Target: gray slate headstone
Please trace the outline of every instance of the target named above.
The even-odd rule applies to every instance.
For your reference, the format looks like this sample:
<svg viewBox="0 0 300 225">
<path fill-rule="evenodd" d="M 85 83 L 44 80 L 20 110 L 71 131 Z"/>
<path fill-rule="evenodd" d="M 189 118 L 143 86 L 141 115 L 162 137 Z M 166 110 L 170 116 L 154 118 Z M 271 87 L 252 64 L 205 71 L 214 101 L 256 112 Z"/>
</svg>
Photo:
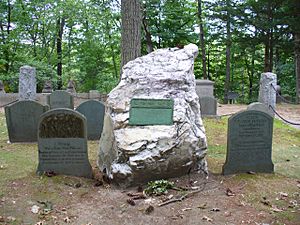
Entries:
<svg viewBox="0 0 300 225">
<path fill-rule="evenodd" d="M 50 108 L 47 105 L 45 106 L 37 102 L 29 100 L 22 100 L 24 101 L 19 101 L 9 106 L 5 107 L 5 113 L 8 132 L 9 139 L 11 143 L 18 142 L 37 142 L 37 130 L 39 117 Z"/>
<path fill-rule="evenodd" d="M 50 107 L 50 109 L 63 108 L 75 109 L 74 108 L 74 97 L 69 93 L 65 91 L 60 90 L 56 90 L 58 91 L 55 91 L 49 95 L 47 97 L 47 103 Z"/>
<path fill-rule="evenodd" d="M 272 151 L 273 118 L 268 114 L 260 111 L 251 110 L 240 112 L 230 117 L 228 123 L 227 153 L 226 157 L 226 161 L 223 167 L 223 175 L 249 172 L 253 172 L 272 173 L 274 170 L 274 166 L 271 159 Z"/>
<path fill-rule="evenodd" d="M 274 118 L 274 112 L 269 109 L 266 105 L 259 102 L 254 102 L 250 104 L 249 104 L 247 108 L 247 110 L 254 110 L 261 111 L 267 113 Z"/>
<path fill-rule="evenodd" d="M 39 162 L 37 171 L 38 175 L 44 172 L 55 172 L 53 173 L 92 178 L 92 169 L 88 159 L 87 137 L 86 126 L 86 118 L 81 114 L 73 110 L 67 109 L 54 109 L 43 114 L 40 119 L 38 129 L 38 142 Z"/>
<path fill-rule="evenodd" d="M 217 114 L 217 101 L 214 97 L 204 96 L 199 98 L 200 104 L 201 115 L 204 116 L 216 116 Z"/>
<path fill-rule="evenodd" d="M 87 136 L 89 140 L 98 140 L 100 139 L 103 127 L 103 123 L 105 111 L 105 106 L 101 102 L 94 100 L 90 100 L 80 104 L 75 110 L 79 112 L 85 116 L 87 120 Z"/>
<path fill-rule="evenodd" d="M 36 69 L 33 67 L 28 66 L 24 66 L 20 68 L 19 85 L 19 100 L 35 100 L 36 96 Z"/>
</svg>

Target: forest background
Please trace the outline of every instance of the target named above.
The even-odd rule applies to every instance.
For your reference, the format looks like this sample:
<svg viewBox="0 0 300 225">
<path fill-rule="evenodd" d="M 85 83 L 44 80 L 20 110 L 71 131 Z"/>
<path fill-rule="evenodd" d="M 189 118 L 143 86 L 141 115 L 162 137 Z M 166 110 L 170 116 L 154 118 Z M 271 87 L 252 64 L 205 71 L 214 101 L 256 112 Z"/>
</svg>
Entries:
<svg viewBox="0 0 300 225">
<path fill-rule="evenodd" d="M 209 79 L 215 82 L 215 96 L 226 103 L 228 91 L 238 92 L 240 102 L 248 103 L 257 100 L 260 76 L 261 72 L 272 72 L 277 74 L 278 83 L 281 87 L 281 93 L 296 100 L 300 98 L 300 10 L 299 1 L 295 0 L 156 0 L 140 1 L 136 0 L 127 0 L 139 3 L 138 14 L 136 20 L 142 30 L 139 38 L 141 55 L 145 55 L 155 49 L 182 46 L 191 42 L 199 46 L 199 55 L 195 62 L 195 75 L 197 79 Z M 120 6 L 127 1 L 113 0 L 8 0 L 0 2 L 0 78 L 4 83 L 6 92 L 18 92 L 18 84 L 19 68 L 24 65 L 36 67 L 37 71 L 38 91 L 41 91 L 46 80 L 51 80 L 55 89 L 60 89 L 66 86 L 68 80 L 75 80 L 77 92 L 84 92 L 94 89 L 98 90 L 102 93 L 107 93 L 119 83 L 122 60 L 121 54 L 125 47 L 121 44 L 122 34 L 121 30 L 123 17 L 127 10 L 136 10 Z"/>
</svg>

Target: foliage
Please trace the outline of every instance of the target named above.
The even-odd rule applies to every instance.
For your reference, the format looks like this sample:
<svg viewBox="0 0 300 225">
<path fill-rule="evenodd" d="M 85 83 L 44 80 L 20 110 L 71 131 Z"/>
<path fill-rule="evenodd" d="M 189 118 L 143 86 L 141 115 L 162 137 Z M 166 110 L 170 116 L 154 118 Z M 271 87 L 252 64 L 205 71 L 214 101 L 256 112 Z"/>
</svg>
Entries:
<svg viewBox="0 0 300 225">
<path fill-rule="evenodd" d="M 154 195 L 158 196 L 160 195 L 167 194 L 168 192 L 167 190 L 172 188 L 174 187 L 174 183 L 166 180 L 155 180 L 157 181 L 152 181 L 148 182 L 147 187 L 145 190 L 145 193 L 148 195 Z"/>
<path fill-rule="evenodd" d="M 55 89 L 59 79 L 57 72 L 58 61 L 62 63 L 62 79 L 64 87 L 70 78 L 76 81 L 78 91 L 86 91 L 94 89 L 107 93 L 120 81 L 120 42 L 121 38 L 120 27 L 120 1 L 114 0 L 71 0 L 61 1 L 47 0 L 15 1 L 9 0 L 0 2 L 0 79 L 4 81 L 7 91 L 17 92 L 19 67 L 27 64 L 37 67 L 38 92 L 42 89 L 45 80 L 52 80 Z M 295 96 L 296 84 L 293 34 L 299 27 L 293 0 L 284 1 L 280 0 L 273 1 L 269 0 L 256 1 L 252 0 L 202 0 L 202 16 L 206 45 L 207 71 L 209 79 L 215 82 L 215 95 L 221 100 L 224 95 L 224 85 L 226 74 L 226 46 L 230 45 L 231 52 L 229 89 L 240 94 L 239 101 L 248 103 L 257 99 L 260 74 L 266 69 L 266 53 L 268 49 L 269 62 L 272 71 L 278 75 L 278 81 L 282 88 L 282 94 L 286 95 Z M 197 15 L 197 1 L 187 0 L 142 0 L 143 27 L 142 50 L 143 54 L 156 49 L 179 46 L 190 43 L 194 43 L 200 46 L 199 29 L 199 19 Z M 195 60 L 195 78 L 202 78 L 201 56 Z M 63 30 L 62 41 L 62 58 L 58 53 L 57 47 L 59 28 Z M 230 40 L 226 35 L 226 25 L 229 21 L 230 27 Z"/>
</svg>

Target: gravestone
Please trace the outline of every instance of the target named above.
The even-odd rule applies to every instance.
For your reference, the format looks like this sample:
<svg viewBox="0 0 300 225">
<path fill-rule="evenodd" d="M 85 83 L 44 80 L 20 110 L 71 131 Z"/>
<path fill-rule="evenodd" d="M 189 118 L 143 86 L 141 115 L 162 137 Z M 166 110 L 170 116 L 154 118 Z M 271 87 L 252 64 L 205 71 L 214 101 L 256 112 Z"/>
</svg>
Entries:
<svg viewBox="0 0 300 225">
<path fill-rule="evenodd" d="M 275 109 L 276 103 L 276 97 L 277 79 L 277 75 L 269 72 L 265 73 L 263 73 L 261 74 L 259 90 L 259 94 L 258 101 L 266 105 L 268 108 L 271 107 L 274 109 Z"/>
<path fill-rule="evenodd" d="M 201 116 L 216 116 L 217 114 L 217 101 L 214 97 L 204 96 L 205 97 L 200 97 L 199 100 L 200 102 Z"/>
<path fill-rule="evenodd" d="M 50 107 L 50 109 L 61 108 L 65 108 L 74 109 L 74 97 L 69 93 L 65 91 L 58 90 L 56 91 L 47 96 L 47 103 Z"/>
<path fill-rule="evenodd" d="M 29 100 L 22 100 L 24 101 L 19 101 L 9 106 L 5 107 L 5 113 L 8 132 L 9 139 L 11 143 L 18 142 L 37 142 L 37 130 L 39 117 L 50 108 L 47 105 L 45 106 L 37 102 Z"/>
<path fill-rule="evenodd" d="M 0 94 L 3 93 L 5 93 L 4 85 L 2 81 L 0 79 Z"/>
<path fill-rule="evenodd" d="M 53 91 L 52 86 L 52 82 L 50 80 L 46 80 L 44 84 L 44 86 L 42 92 L 43 93 L 52 93 Z"/>
<path fill-rule="evenodd" d="M 69 80 L 69 81 L 67 85 L 67 90 L 66 91 L 70 93 L 76 93 L 75 82 L 73 80 Z"/>
<path fill-rule="evenodd" d="M 272 173 L 274 170 L 274 166 L 271 159 L 272 151 L 273 118 L 268 114 L 260 111 L 252 110 L 240 112 L 230 117 L 228 123 L 227 153 L 226 157 L 226 161 L 223 167 L 223 175 L 249 172 L 255 172 Z"/>
<path fill-rule="evenodd" d="M 94 100 L 90 100 L 80 104 L 75 110 L 79 112 L 85 116 L 87 120 L 87 136 L 89 140 L 99 140 L 101 136 L 103 126 L 103 122 L 105 110 L 105 106 L 99 101 Z"/>
<path fill-rule="evenodd" d="M 247 110 L 254 110 L 261 111 L 267 113 L 274 118 L 274 112 L 269 109 L 266 105 L 259 102 L 254 102 L 252 103 L 247 106 Z"/>
<path fill-rule="evenodd" d="M 86 118 L 81 114 L 73 110 L 67 109 L 53 109 L 43 114 L 40 118 L 38 129 L 38 142 L 39 162 L 37 171 L 38 175 L 44 172 L 54 172 L 54 173 L 92 178 L 92 169 L 88 159 L 88 157 L 86 123 Z"/>
<path fill-rule="evenodd" d="M 33 67 L 28 66 L 24 66 L 20 68 L 19 85 L 19 100 L 35 100 L 36 96 L 36 69 Z"/>
<path fill-rule="evenodd" d="M 214 97 L 214 82 L 206 79 L 197 79 L 196 81 L 195 79 L 196 85 L 196 92 L 199 97 L 209 96 L 210 97 Z"/>
<path fill-rule="evenodd" d="M 89 93 L 89 98 L 91 99 L 95 99 L 99 100 L 101 96 L 98 90 L 90 90 Z"/>
<path fill-rule="evenodd" d="M 173 123 L 173 116 L 174 100 L 172 99 L 132 99 L 130 102 L 129 125 L 172 125 Z"/>
</svg>

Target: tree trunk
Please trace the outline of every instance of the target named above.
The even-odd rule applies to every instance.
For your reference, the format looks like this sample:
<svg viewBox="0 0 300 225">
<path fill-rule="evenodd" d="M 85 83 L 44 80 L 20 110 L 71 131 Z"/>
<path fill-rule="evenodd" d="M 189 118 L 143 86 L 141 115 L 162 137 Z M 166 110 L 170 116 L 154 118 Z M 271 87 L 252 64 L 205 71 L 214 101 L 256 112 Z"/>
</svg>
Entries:
<svg viewBox="0 0 300 225">
<path fill-rule="evenodd" d="M 63 18 L 59 18 L 57 21 L 57 31 L 58 29 L 57 38 L 57 67 L 58 85 L 58 89 L 61 89 L 62 87 L 62 44 L 63 32 L 65 21 L 65 19 Z"/>
<path fill-rule="evenodd" d="M 300 32 L 296 32 L 294 35 L 295 55 L 295 64 L 296 82 L 296 100 L 299 105 L 300 101 Z"/>
<path fill-rule="evenodd" d="M 142 21 L 145 34 L 146 42 L 147 49 L 147 53 L 149 53 L 153 51 L 153 44 L 151 38 L 151 33 L 149 32 L 147 23 L 146 19 L 146 15 L 144 15 Z"/>
<path fill-rule="evenodd" d="M 121 36 L 121 68 L 128 62 L 140 56 L 141 54 L 141 19 L 140 4 L 139 0 L 121 0 L 121 15 L 122 19 Z"/>
<path fill-rule="evenodd" d="M 201 54 L 202 63 L 203 77 L 205 79 L 207 79 L 206 62 L 205 42 L 204 37 L 203 21 L 202 18 L 202 4 L 201 0 L 198 0 L 198 15 L 199 19 L 200 35 L 200 44 L 202 56 Z"/>
<path fill-rule="evenodd" d="M 268 30 L 267 33 L 265 40 L 265 48 L 264 63 L 264 72 L 271 72 L 270 69 L 270 43 L 269 39 L 270 41 L 270 33 Z"/>
<path fill-rule="evenodd" d="M 229 10 L 230 4 L 230 0 L 226 0 L 227 12 L 226 32 L 226 76 L 224 88 L 224 103 L 227 104 L 228 102 L 228 95 L 230 84 L 230 72 L 231 54 L 231 42 L 230 19 L 230 14 Z"/>
</svg>

